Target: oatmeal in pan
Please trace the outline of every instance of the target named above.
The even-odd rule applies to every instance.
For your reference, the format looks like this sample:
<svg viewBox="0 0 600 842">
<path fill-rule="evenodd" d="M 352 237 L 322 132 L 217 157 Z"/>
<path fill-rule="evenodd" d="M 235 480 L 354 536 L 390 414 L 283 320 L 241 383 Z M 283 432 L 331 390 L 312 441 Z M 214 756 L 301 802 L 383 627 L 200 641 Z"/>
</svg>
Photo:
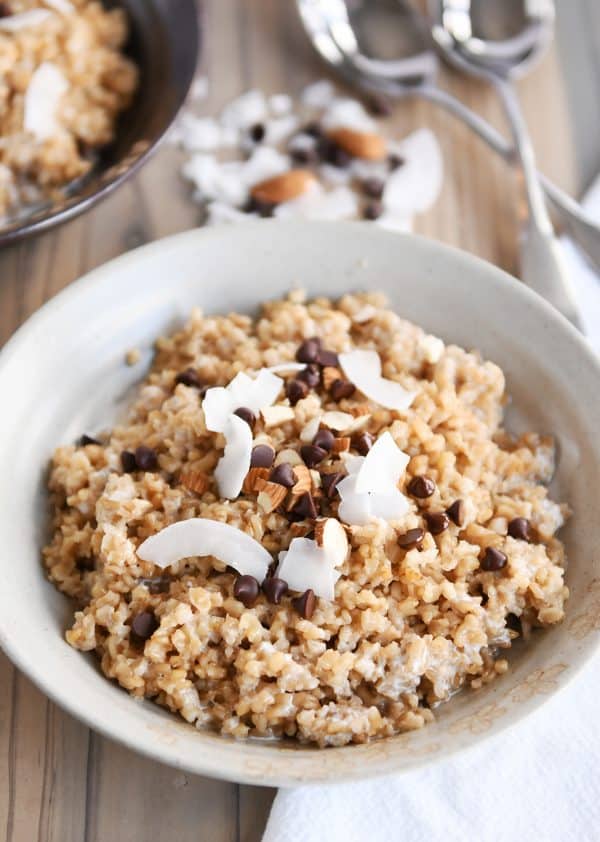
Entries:
<svg viewBox="0 0 600 842">
<path fill-rule="evenodd" d="M 447 345 L 389 310 L 380 294 L 348 295 L 336 302 L 293 293 L 285 300 L 267 302 L 255 320 L 247 315 L 205 316 L 197 310 L 182 330 L 157 342 L 154 363 L 123 425 L 55 451 L 49 483 L 53 510 L 53 538 L 43 553 L 51 581 L 78 603 L 67 641 L 77 649 L 97 652 L 103 672 L 136 696 L 150 698 L 195 724 L 235 736 L 287 736 L 324 746 L 358 742 L 422 727 L 434 718 L 436 706 L 464 685 L 476 688 L 509 668 L 503 654 L 520 634 L 562 621 L 568 591 L 564 583 L 564 548 L 555 535 L 569 511 L 549 498 L 546 485 L 554 472 L 553 442 L 532 432 L 515 439 L 501 428 L 506 386 L 501 369 L 476 353 Z"/>
<path fill-rule="evenodd" d="M 93 151 L 113 141 L 117 115 L 130 104 L 138 82 L 137 68 L 122 52 L 128 33 L 126 18 L 122 9 L 105 10 L 99 0 L 0 0 L 0 217 L 13 214 L 21 207 L 51 196 L 55 191 L 87 173 L 93 165 Z"/>
</svg>

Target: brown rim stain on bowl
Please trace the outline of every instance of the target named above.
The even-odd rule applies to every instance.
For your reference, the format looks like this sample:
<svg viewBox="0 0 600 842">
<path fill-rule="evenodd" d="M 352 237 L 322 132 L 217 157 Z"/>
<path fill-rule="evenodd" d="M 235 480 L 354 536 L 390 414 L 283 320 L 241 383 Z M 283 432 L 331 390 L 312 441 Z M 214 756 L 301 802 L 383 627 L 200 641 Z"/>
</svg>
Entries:
<svg viewBox="0 0 600 842">
<path fill-rule="evenodd" d="M 201 26 L 196 0 L 106 0 L 107 8 L 122 7 L 127 11 L 131 32 L 126 51 L 140 68 L 140 85 L 132 105 L 118 119 L 116 140 L 100 152 L 98 165 L 82 181 L 79 189 L 72 185 L 64 189 L 63 196 L 29 213 L 25 213 L 0 226 L 0 248 L 35 234 L 41 233 L 86 211 L 113 191 L 138 169 L 153 153 L 175 119 L 187 96 L 196 70 L 201 41 Z"/>
</svg>

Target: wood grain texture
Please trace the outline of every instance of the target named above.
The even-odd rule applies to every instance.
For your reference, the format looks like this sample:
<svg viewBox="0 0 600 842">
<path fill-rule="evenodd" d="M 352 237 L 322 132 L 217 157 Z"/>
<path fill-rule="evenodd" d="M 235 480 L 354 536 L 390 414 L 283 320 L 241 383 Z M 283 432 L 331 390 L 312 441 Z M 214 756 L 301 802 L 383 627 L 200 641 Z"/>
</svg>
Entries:
<svg viewBox="0 0 600 842">
<path fill-rule="evenodd" d="M 274 791 L 234 785 L 187 775 L 141 758 L 95 734 L 56 708 L 0 655 L 0 837 L 7 842 L 87 842 L 167 840 L 182 842 L 259 842 Z M 180 153 L 165 145 L 141 173 L 90 213 L 50 233 L 0 253 L 0 345 L 42 303 L 87 270 L 139 244 L 196 225 L 199 215 L 177 173 Z M 435 208 L 417 221 L 416 231 L 474 252 L 512 271 L 515 267 L 516 253 L 518 186 L 510 170 L 449 116 L 422 102 L 398 104 L 391 125 L 400 136 L 418 126 L 432 126 L 441 141 L 447 174 L 443 193 Z M 203 70 L 210 79 L 210 93 L 205 105 L 207 113 L 217 110 L 231 97 L 251 86 L 294 92 L 324 72 L 301 33 L 291 2 L 276 0 L 210 0 L 205 4 L 206 36 Z M 542 168 L 562 185 L 572 189 L 577 183 L 562 76 L 555 51 L 519 86 Z M 483 85 L 445 72 L 441 83 L 502 128 L 498 105 Z M 595 0 L 580 0 L 572 6 L 590 8 Z"/>
</svg>

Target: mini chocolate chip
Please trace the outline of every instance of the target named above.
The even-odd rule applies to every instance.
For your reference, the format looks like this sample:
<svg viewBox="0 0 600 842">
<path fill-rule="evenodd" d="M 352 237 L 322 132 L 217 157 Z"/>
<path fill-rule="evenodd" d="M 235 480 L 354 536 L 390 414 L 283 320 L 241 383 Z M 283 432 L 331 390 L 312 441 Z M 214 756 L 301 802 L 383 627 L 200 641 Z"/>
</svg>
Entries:
<svg viewBox="0 0 600 842">
<path fill-rule="evenodd" d="M 95 562 L 94 558 L 90 557 L 78 557 L 76 560 L 76 566 L 79 571 L 83 572 L 87 572 L 91 571 L 95 569 Z"/>
<path fill-rule="evenodd" d="M 255 123 L 249 130 L 249 134 L 252 140 L 256 143 L 260 143 L 264 139 L 266 131 L 265 126 L 261 123 Z"/>
<path fill-rule="evenodd" d="M 313 337 L 303 341 L 296 351 L 296 358 L 299 362 L 310 363 L 316 363 L 321 347 L 321 340 L 317 337 Z"/>
<path fill-rule="evenodd" d="M 332 499 L 337 492 L 337 486 L 344 477 L 344 474 L 340 472 L 334 472 L 330 473 L 321 473 L 321 478 L 322 490 L 324 494 L 328 499 Z"/>
<path fill-rule="evenodd" d="M 449 528 L 449 519 L 448 515 L 442 512 L 428 512 L 423 515 L 431 534 L 436 535 L 440 534 Z"/>
<path fill-rule="evenodd" d="M 521 540 L 528 542 L 531 540 L 531 525 L 528 519 L 522 517 L 518 517 L 511 520 L 508 525 L 508 535 L 514 539 Z"/>
<path fill-rule="evenodd" d="M 318 141 L 317 148 L 318 153 L 322 161 L 330 164 L 338 168 L 347 168 L 350 164 L 352 160 L 351 156 L 339 146 L 333 142 L 330 138 L 321 136 Z"/>
<path fill-rule="evenodd" d="M 338 401 L 352 396 L 356 390 L 354 384 L 347 380 L 339 378 L 332 382 L 332 384 L 329 391 L 333 400 Z"/>
<path fill-rule="evenodd" d="M 317 360 L 318 364 L 324 367 L 334 367 L 339 365 L 339 359 L 337 353 L 333 351 L 324 349 L 321 348 L 318 353 Z"/>
<path fill-rule="evenodd" d="M 384 183 L 379 179 L 371 177 L 373 178 L 368 178 L 362 181 L 361 185 L 362 191 L 368 197 L 379 200 L 382 196 L 384 187 Z"/>
<path fill-rule="evenodd" d="M 282 463 L 273 468 L 270 474 L 270 479 L 271 481 L 287 488 L 291 488 L 295 485 L 297 480 L 294 474 L 292 467 L 289 463 Z"/>
<path fill-rule="evenodd" d="M 297 375 L 298 379 L 299 379 L 306 383 L 309 388 L 314 388 L 319 385 L 321 377 L 319 368 L 315 363 L 311 363 Z"/>
<path fill-rule="evenodd" d="M 406 160 L 400 155 L 393 153 L 388 156 L 388 166 L 392 171 L 404 165 Z"/>
<path fill-rule="evenodd" d="M 149 472 L 157 470 L 158 465 L 158 458 L 155 450 L 145 445 L 141 445 L 136 448 L 135 455 L 135 459 L 137 466 L 140 470 Z"/>
<path fill-rule="evenodd" d="M 299 597 L 295 598 L 292 602 L 293 606 L 303 619 L 310 619 L 313 615 L 316 604 L 316 600 L 315 595 L 312 589 L 308 589 Z"/>
<path fill-rule="evenodd" d="M 397 541 L 398 546 L 407 550 L 415 548 L 420 549 L 425 535 L 423 528 L 413 528 L 403 534 L 398 536 Z"/>
<path fill-rule="evenodd" d="M 374 94 L 370 94 L 366 102 L 367 107 L 371 113 L 375 116 L 385 117 L 389 116 L 392 112 L 391 104 L 388 98 L 381 94 L 372 93 Z"/>
<path fill-rule="evenodd" d="M 313 439 L 312 444 L 328 452 L 332 450 L 335 439 L 335 437 L 331 431 L 327 429 L 320 429 L 318 431 Z"/>
<path fill-rule="evenodd" d="M 234 585 L 234 597 L 244 604 L 246 608 L 252 607 L 255 603 L 258 597 L 260 588 L 258 582 L 253 576 L 247 575 L 242 575 L 237 578 Z"/>
<path fill-rule="evenodd" d="M 277 577 L 269 577 L 264 580 L 262 588 L 269 602 L 277 605 L 280 604 L 282 597 L 288 592 L 288 585 L 286 581 Z"/>
<path fill-rule="evenodd" d="M 352 439 L 352 447 L 358 451 L 362 455 L 366 455 L 370 450 L 374 442 L 374 437 L 366 431 L 356 435 Z"/>
<path fill-rule="evenodd" d="M 126 450 L 121 452 L 121 462 L 124 472 L 128 473 L 132 473 L 137 469 L 136 458 L 134 453 L 130 451 Z"/>
<path fill-rule="evenodd" d="M 305 125 L 302 129 L 302 133 L 307 134 L 311 136 L 316 138 L 320 137 L 322 133 L 321 128 L 318 122 L 312 121 Z"/>
<path fill-rule="evenodd" d="M 182 384 L 186 386 L 201 389 L 206 385 L 195 369 L 188 367 L 177 375 L 175 378 L 175 384 Z"/>
<path fill-rule="evenodd" d="M 83 447 L 89 445 L 100 445 L 101 442 L 94 438 L 84 433 L 78 440 L 78 446 Z"/>
<path fill-rule="evenodd" d="M 462 527 L 465 519 L 465 505 L 463 499 L 458 499 L 451 504 L 446 511 L 446 513 L 449 517 L 457 526 Z"/>
<path fill-rule="evenodd" d="M 303 445 L 300 450 L 300 454 L 307 467 L 312 468 L 316 467 L 327 455 L 327 451 L 319 446 L 311 445 Z"/>
<path fill-rule="evenodd" d="M 316 165 L 319 161 L 319 157 L 316 149 L 308 147 L 298 147 L 296 148 L 292 148 L 290 152 L 290 156 L 295 163 L 303 165 Z"/>
<path fill-rule="evenodd" d="M 275 451 L 271 446 L 262 444 L 263 445 L 257 445 L 252 449 L 250 465 L 252 467 L 259 467 L 270 468 L 272 465 L 275 458 Z"/>
<path fill-rule="evenodd" d="M 425 499 L 433 495 L 436 489 L 436 485 L 432 479 L 424 475 L 420 475 L 414 477 L 410 482 L 407 489 L 409 494 L 420 499 Z"/>
<path fill-rule="evenodd" d="M 507 562 L 507 556 L 501 551 L 493 547 L 487 547 L 480 563 L 481 569 L 485 571 L 497 571 L 503 568 Z"/>
<path fill-rule="evenodd" d="M 253 428 L 256 421 L 256 417 L 254 413 L 249 408 L 245 407 L 238 407 L 234 412 L 234 414 L 246 422 L 251 429 Z"/>
<path fill-rule="evenodd" d="M 295 516 L 301 519 L 314 519 L 317 515 L 317 511 L 313 497 L 309 492 L 304 492 L 299 498 L 292 510 Z"/>
<path fill-rule="evenodd" d="M 308 395 L 309 389 L 308 385 L 302 380 L 294 379 L 287 382 L 285 389 L 286 395 L 291 405 L 293 406 Z"/>
<path fill-rule="evenodd" d="M 149 639 L 159 626 L 159 622 L 152 611 L 142 611 L 133 617 L 131 624 L 131 635 L 136 642 L 143 642 Z"/>
<path fill-rule="evenodd" d="M 363 210 L 363 218 L 369 220 L 375 220 L 382 216 L 383 212 L 383 204 L 379 201 L 375 200 L 367 204 Z"/>
</svg>

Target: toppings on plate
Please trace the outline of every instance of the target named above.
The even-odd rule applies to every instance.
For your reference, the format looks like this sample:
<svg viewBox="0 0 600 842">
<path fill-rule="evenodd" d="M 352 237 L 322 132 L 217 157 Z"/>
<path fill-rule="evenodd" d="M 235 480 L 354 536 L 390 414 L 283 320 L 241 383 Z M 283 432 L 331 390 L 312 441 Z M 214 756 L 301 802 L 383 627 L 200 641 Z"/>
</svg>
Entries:
<svg viewBox="0 0 600 842">
<path fill-rule="evenodd" d="M 150 562 L 163 569 L 182 559 L 211 556 L 232 567 L 242 575 L 253 576 L 258 582 L 262 582 L 266 576 L 273 557 L 261 544 L 246 533 L 226 523 L 205 518 L 192 518 L 169 525 L 146 540 L 137 548 L 137 554 L 140 559 Z"/>
<path fill-rule="evenodd" d="M 407 391 L 397 382 L 383 378 L 381 374 L 381 360 L 379 355 L 376 351 L 359 349 L 339 354 L 339 362 L 346 376 L 366 397 L 384 407 L 402 412 L 408 409 L 416 396 L 416 392 Z"/>
</svg>

